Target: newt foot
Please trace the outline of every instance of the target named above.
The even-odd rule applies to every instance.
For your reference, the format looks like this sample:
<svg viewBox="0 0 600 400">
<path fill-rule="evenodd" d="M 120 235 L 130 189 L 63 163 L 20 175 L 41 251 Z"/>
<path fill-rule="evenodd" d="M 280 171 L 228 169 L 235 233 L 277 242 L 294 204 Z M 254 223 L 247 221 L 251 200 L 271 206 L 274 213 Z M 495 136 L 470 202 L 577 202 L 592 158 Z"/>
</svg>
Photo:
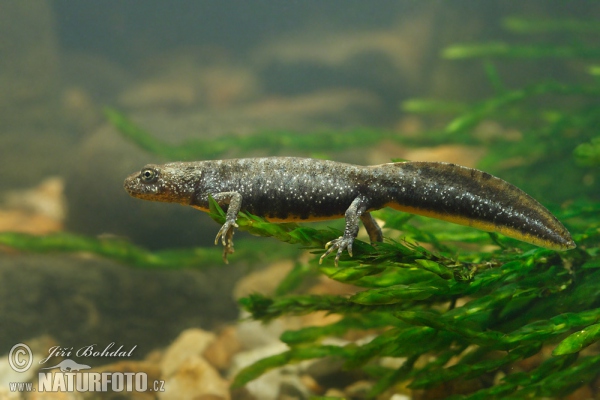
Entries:
<svg viewBox="0 0 600 400">
<path fill-rule="evenodd" d="M 217 234 L 215 240 L 215 246 L 218 242 L 220 237 L 224 247 L 223 250 L 223 261 L 228 265 L 227 255 L 233 253 L 234 253 L 233 240 L 234 228 L 238 227 L 234 220 L 227 220 L 223 225 Z"/>
<path fill-rule="evenodd" d="M 338 266 L 339 259 L 345 249 L 347 249 L 349 255 L 352 257 L 352 246 L 354 239 L 353 237 L 345 237 L 343 236 L 331 241 L 327 243 L 325 247 L 328 250 L 320 257 L 319 264 L 322 264 L 323 259 L 335 250 L 337 250 L 336 256 L 334 262 L 335 266 Z"/>
</svg>

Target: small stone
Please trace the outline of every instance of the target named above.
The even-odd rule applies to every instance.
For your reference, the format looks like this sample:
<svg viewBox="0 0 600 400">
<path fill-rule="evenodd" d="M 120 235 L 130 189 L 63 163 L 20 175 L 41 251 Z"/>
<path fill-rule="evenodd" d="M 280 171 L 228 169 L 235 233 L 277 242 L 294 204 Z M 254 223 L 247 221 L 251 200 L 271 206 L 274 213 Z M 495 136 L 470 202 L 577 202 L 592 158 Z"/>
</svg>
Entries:
<svg viewBox="0 0 600 400">
<path fill-rule="evenodd" d="M 231 389 L 230 392 L 233 399 L 238 400 L 261 400 L 259 399 L 258 399 L 250 393 L 246 387 L 243 387 L 239 388 Z"/>
<path fill-rule="evenodd" d="M 63 229 L 63 224 L 43 215 L 32 213 L 28 211 L 18 210 L 12 210 L 8 211 L 0 210 L 0 232 L 18 232 L 36 235 L 42 235 L 62 231 Z"/>
<path fill-rule="evenodd" d="M 281 262 L 274 263 L 263 269 L 249 274 L 240 280 L 236 285 L 233 292 L 234 299 L 238 299 L 253 294 L 273 295 L 278 285 L 287 275 L 293 267 L 293 261 L 283 261 Z"/>
<path fill-rule="evenodd" d="M 323 393 L 325 389 L 311 376 L 307 374 L 300 375 L 300 379 L 303 385 L 312 393 L 321 394 Z"/>
<path fill-rule="evenodd" d="M 254 349 L 272 345 L 279 342 L 279 337 L 287 328 L 282 319 L 273 320 L 266 324 L 256 321 L 247 319 L 248 315 L 247 313 L 243 312 L 236 328 L 238 338 L 241 344 L 244 349 Z M 286 345 L 283 349 L 287 349 Z"/>
<path fill-rule="evenodd" d="M 8 192 L 5 196 L 5 203 L 8 208 L 26 210 L 46 216 L 59 222 L 63 222 L 66 216 L 67 209 L 66 200 L 64 193 L 65 183 L 63 178 L 59 177 L 49 177 L 33 188 L 21 190 L 15 190 Z"/>
<path fill-rule="evenodd" d="M 21 398 L 21 394 L 17 392 L 12 392 L 7 388 L 0 388 L 0 399 L 7 400 L 20 400 Z"/>
<path fill-rule="evenodd" d="M 324 276 L 321 276 L 317 284 L 310 288 L 309 292 L 310 294 L 323 295 L 323 294 L 330 295 L 351 295 L 356 293 L 359 289 L 358 287 L 333 280 Z"/>
<path fill-rule="evenodd" d="M 300 365 L 286 365 L 285 367 L 277 368 L 266 373 L 246 384 L 245 388 L 254 398 L 262 400 L 275 400 L 279 399 L 283 386 L 288 386 L 284 391 L 285 395 L 293 391 L 307 395 L 308 391 L 299 377 L 300 373 Z M 287 345 L 280 342 L 275 342 L 270 345 L 263 346 L 236 354 L 233 358 L 232 367 L 230 368 L 229 375 L 234 376 L 243 368 L 252 364 L 257 361 L 270 356 L 282 353 L 288 349 Z"/>
<path fill-rule="evenodd" d="M 164 377 L 168 378 L 189 358 L 196 356 L 200 356 L 206 349 L 216 338 L 215 334 L 196 328 L 184 330 L 165 352 L 161 363 L 161 367 Z"/>
<path fill-rule="evenodd" d="M 165 391 L 158 394 L 159 400 L 180 400 L 211 399 L 230 400 L 229 387 L 229 382 L 221 377 L 220 375 L 208 362 L 198 355 L 190 355 L 170 375 L 165 381 Z"/>
<path fill-rule="evenodd" d="M 301 400 L 308 399 L 309 394 L 307 393 L 306 389 L 299 385 L 295 381 L 289 382 L 283 381 L 280 386 L 279 393 L 276 400 Z"/>
<path fill-rule="evenodd" d="M 0 362 L 0 388 L 4 388 L 8 387 L 10 382 L 30 382 L 35 378 L 38 368 L 46 366 L 38 363 L 48 356 L 48 349 L 56 345 L 56 340 L 50 336 L 42 335 L 42 336 L 29 340 L 25 343 L 31 351 L 33 358 L 32 363 L 30 368 L 22 372 L 18 372 L 13 369 L 9 362 Z M 19 355 L 15 353 L 11 356 L 10 353 L 1 356 L 1 360 L 8 360 L 12 357 L 16 357 L 24 361 L 26 356 L 25 354 Z M 19 351 L 22 346 L 15 347 L 15 352 Z M 0 394 L 0 399 L 4 399 L 3 398 Z"/>
<path fill-rule="evenodd" d="M 141 372 L 146 373 L 149 382 L 162 379 L 162 374 L 158 365 L 147 361 L 136 361 L 126 360 L 124 361 L 119 361 L 114 363 L 92 368 L 90 372 L 109 372 L 136 373 Z"/>
<path fill-rule="evenodd" d="M 33 392 L 28 393 L 27 400 L 81 400 L 84 398 L 83 394 L 76 391 L 66 391 L 67 387 L 65 386 L 61 386 L 60 382 L 64 385 L 66 385 L 64 377 L 64 373 L 57 369 L 47 373 L 54 375 L 53 376 L 51 382 L 53 382 L 52 391 L 40 391 L 38 385 L 38 380 L 36 377 L 33 381 Z"/>
<path fill-rule="evenodd" d="M 60 392 L 62 391 L 54 392 L 37 392 L 37 391 L 29 394 L 27 398 L 29 400 L 81 400 L 85 398 L 82 395 L 76 392 Z M 6 399 L 3 396 L 2 399 Z"/>
<path fill-rule="evenodd" d="M 348 396 L 354 398 L 354 397 L 361 398 L 366 398 L 368 393 L 372 389 L 373 385 L 372 382 L 361 380 L 352 384 L 345 388 L 345 391 Z"/>
<path fill-rule="evenodd" d="M 288 350 L 289 348 L 286 344 L 279 342 L 275 342 L 268 345 L 240 352 L 234 355 L 229 373 L 232 376 L 238 373 L 242 369 L 264 358 L 282 353 Z"/>
<path fill-rule="evenodd" d="M 228 326 L 219 333 L 216 339 L 209 344 L 203 353 L 203 357 L 213 366 L 220 370 L 226 370 L 230 366 L 233 355 L 242 348 L 237 336 L 237 330 L 235 326 Z"/>
<path fill-rule="evenodd" d="M 64 194 L 64 179 L 57 177 L 52 177 L 45 180 L 37 186 L 29 189 L 8 191 L 3 197 L 3 209 L 0 209 L 0 231 L 10 231 L 34 234 L 45 234 L 63 230 L 63 221 L 66 216 L 66 202 Z"/>
<path fill-rule="evenodd" d="M 596 397 L 595 397 L 593 392 L 589 385 L 586 385 L 579 388 L 564 398 L 567 400 L 584 400 L 598 398 Z"/>
<path fill-rule="evenodd" d="M 343 398 L 345 397 L 345 393 L 341 390 L 336 388 L 330 388 L 325 392 L 324 397 L 338 397 Z"/>
<path fill-rule="evenodd" d="M 399 393 L 392 395 L 390 398 L 390 400 L 411 400 L 411 397 L 405 394 L 397 394 Z"/>
</svg>

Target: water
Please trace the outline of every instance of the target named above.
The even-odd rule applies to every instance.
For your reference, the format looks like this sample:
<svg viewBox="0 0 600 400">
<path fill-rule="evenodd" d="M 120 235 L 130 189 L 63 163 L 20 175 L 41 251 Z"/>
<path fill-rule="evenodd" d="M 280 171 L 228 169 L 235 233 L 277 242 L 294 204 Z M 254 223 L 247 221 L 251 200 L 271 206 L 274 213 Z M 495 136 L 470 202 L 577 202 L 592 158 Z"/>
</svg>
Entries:
<svg viewBox="0 0 600 400">
<path fill-rule="evenodd" d="M 23 245 L 33 251 L 15 252 L 12 246 L 0 247 L 0 353 L 6 354 L 16 342 L 37 342 L 41 355 L 52 343 L 67 347 L 114 343 L 137 347 L 131 359 L 142 359 L 154 349 L 166 347 L 182 330 L 194 326 L 209 330 L 234 322 L 239 312 L 231 294 L 240 277 L 274 259 L 297 259 L 302 252 L 270 239 L 235 234 L 243 257 L 230 256 L 233 264 L 226 268 L 219 262 L 221 248 L 211 246 L 219 226 L 206 215 L 188 207 L 144 202 L 129 197 L 122 187 L 124 177 L 148 163 L 175 162 L 166 155 L 149 152 L 117 131 L 108 121 L 104 108 L 117 110 L 166 147 L 196 140 L 199 157 L 217 158 L 286 155 L 326 158 L 363 165 L 387 162 L 394 158 L 451 162 L 481 168 L 520 186 L 554 211 L 574 200 L 599 200 L 596 170 L 579 167 L 572 157 L 576 145 L 590 141 L 597 116 L 597 93 L 582 94 L 576 88 L 567 98 L 551 88 L 521 103 L 502 102 L 501 94 L 551 81 L 596 90 L 588 71 L 600 54 L 517 58 L 505 54 L 456 59 L 443 58 L 443 50 L 453 44 L 494 43 L 527 46 L 566 47 L 574 44 L 597 51 L 594 26 L 585 32 L 550 30 L 541 33 L 519 32 L 502 24 L 510 17 L 563 20 L 592 20 L 600 14 L 599 5 L 584 1 L 550 4 L 544 1 L 506 2 L 320 1 L 127 1 L 79 2 L 63 0 L 28 2 L 0 1 L 0 219 L 0 231 L 32 234 L 35 245 Z M 35 239 L 60 232 L 158 251 L 207 247 L 207 261 L 180 268 L 178 254 L 168 270 L 133 267 L 134 261 L 75 252 L 74 237 L 60 239 L 73 250 L 37 253 Z M 489 113 L 450 132 L 447 125 L 453 118 L 486 100 Z M 440 113 L 424 112 L 425 106 L 406 102 L 416 99 L 443 101 Z M 78 361 L 98 366 L 110 361 L 88 357 Z M 344 227 L 340 221 L 321 226 Z M 372 136 L 372 144 L 358 139 Z"/>
</svg>

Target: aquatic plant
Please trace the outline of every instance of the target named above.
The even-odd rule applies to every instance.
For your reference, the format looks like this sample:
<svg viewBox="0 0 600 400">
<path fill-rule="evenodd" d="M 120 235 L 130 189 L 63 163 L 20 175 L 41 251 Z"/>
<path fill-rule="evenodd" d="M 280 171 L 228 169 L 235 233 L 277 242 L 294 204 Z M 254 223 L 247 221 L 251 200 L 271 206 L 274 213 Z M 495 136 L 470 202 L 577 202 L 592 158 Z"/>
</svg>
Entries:
<svg viewBox="0 0 600 400">
<path fill-rule="evenodd" d="M 257 319 L 268 321 L 279 316 L 320 311 L 339 314 L 342 318 L 333 324 L 285 332 L 281 338 L 291 350 L 265 359 L 238 373 L 233 386 L 240 386 L 273 368 L 308 359 L 327 357 L 342 359 L 347 369 L 361 369 L 375 382 L 368 396 L 374 397 L 405 381 L 414 389 L 431 389 L 443 384 L 455 398 L 522 398 L 563 396 L 596 379 L 600 371 L 600 353 L 594 345 L 600 338 L 600 209 L 598 183 L 594 181 L 600 153 L 600 141 L 595 128 L 600 124 L 599 82 L 567 83 L 550 80 L 515 89 L 506 88 L 492 59 L 503 58 L 584 58 L 593 60 L 600 57 L 600 48 L 591 48 L 491 43 L 453 46 L 444 52 L 445 58 L 484 58 L 483 65 L 495 94 L 491 98 L 472 104 L 419 100 L 404 103 L 405 110 L 436 115 L 456 115 L 442 131 L 429 136 L 454 142 L 492 144 L 481 166 L 496 171 L 508 157 L 522 161 L 502 170 L 503 177 L 555 201 L 571 201 L 567 207 L 553 209 L 571 228 L 579 248 L 564 254 L 528 246 L 495 235 L 473 234 L 468 240 L 469 230 L 386 210 L 377 213 L 391 236 L 398 229 L 406 241 L 388 241 L 375 247 L 361 242 L 352 259 L 346 257 L 338 268 L 313 264 L 292 271 L 297 280 L 300 271 L 315 269 L 333 279 L 363 288 L 351 297 L 291 294 L 268 297 L 256 295 L 242 299 L 241 305 Z M 514 18 L 506 21 L 506 28 L 523 32 L 563 30 L 580 32 L 581 25 L 596 33 L 600 25 L 593 23 L 580 25 L 561 21 L 530 21 Z M 472 133 L 480 122 L 491 120 L 519 130 L 523 136 L 517 141 L 505 137 L 481 138 Z M 322 344 L 323 338 L 358 331 L 380 332 L 371 342 L 336 346 Z M 448 241 L 493 242 L 501 247 L 497 250 L 457 251 Z M 385 356 L 403 360 L 399 368 L 390 368 L 379 362 Z M 547 96 L 577 98 L 576 102 L 547 102 Z M 551 192 L 558 183 L 562 190 Z M 419 244 L 428 244 L 429 251 Z"/>
</svg>

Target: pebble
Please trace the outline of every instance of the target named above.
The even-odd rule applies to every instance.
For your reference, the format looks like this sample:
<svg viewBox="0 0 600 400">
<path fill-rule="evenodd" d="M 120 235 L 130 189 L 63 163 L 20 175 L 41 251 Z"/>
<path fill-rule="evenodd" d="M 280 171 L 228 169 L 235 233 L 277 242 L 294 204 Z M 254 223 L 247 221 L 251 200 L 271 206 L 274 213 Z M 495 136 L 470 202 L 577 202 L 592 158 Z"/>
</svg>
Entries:
<svg viewBox="0 0 600 400">
<path fill-rule="evenodd" d="M 158 394 L 159 400 L 190 400 L 203 399 L 230 400 L 229 387 L 229 382 L 221 377 L 217 370 L 199 355 L 189 355 L 165 380 L 165 391 Z"/>
<path fill-rule="evenodd" d="M 202 356 L 213 366 L 220 370 L 226 370 L 231 365 L 231 361 L 234 354 L 241 350 L 241 344 L 238 338 L 236 328 L 235 326 L 228 326 L 219 333 L 215 340 L 209 343 Z"/>
<path fill-rule="evenodd" d="M 199 357 L 216 338 L 216 334 L 196 328 L 184 330 L 173 343 L 169 347 L 164 354 L 161 365 L 163 376 L 168 378 L 179 369 L 186 360 L 195 356 Z"/>
</svg>

